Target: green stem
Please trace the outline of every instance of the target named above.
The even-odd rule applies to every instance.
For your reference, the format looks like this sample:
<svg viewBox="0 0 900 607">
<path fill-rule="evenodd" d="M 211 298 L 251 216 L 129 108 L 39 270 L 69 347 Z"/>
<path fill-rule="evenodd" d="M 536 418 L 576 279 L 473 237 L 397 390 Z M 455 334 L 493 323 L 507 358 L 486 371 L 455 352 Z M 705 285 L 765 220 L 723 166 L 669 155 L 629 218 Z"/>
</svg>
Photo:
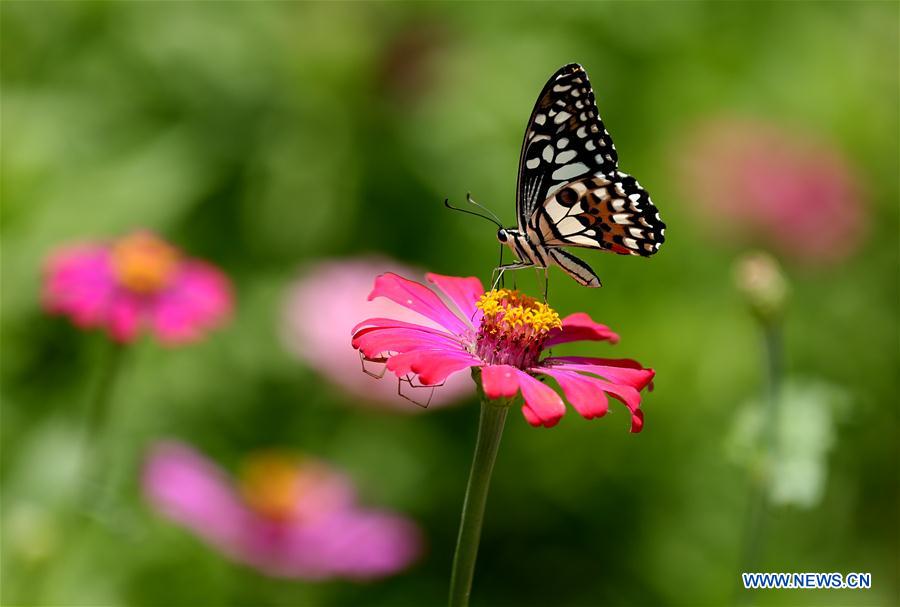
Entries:
<svg viewBox="0 0 900 607">
<path fill-rule="evenodd" d="M 460 525 L 451 576 L 449 602 L 450 607 L 463 607 L 468 606 L 489 486 L 509 406 L 505 400 L 493 401 L 484 396 L 479 377 L 473 373 L 482 398 L 478 432 L 474 454 L 463 505 Z"/>
<path fill-rule="evenodd" d="M 126 347 L 120 344 L 113 343 L 104 362 L 91 399 L 85 422 L 83 439 L 82 458 L 84 480 L 82 484 L 82 493 L 79 497 L 80 506 L 88 509 L 98 502 L 100 483 L 99 463 L 105 444 L 103 431 L 108 422 L 115 385 L 120 370 Z"/>
<path fill-rule="evenodd" d="M 109 413 L 111 398 L 125 348 L 122 344 L 113 343 L 106 360 L 90 403 L 86 427 L 87 441 L 95 441 L 106 421 Z"/>
<path fill-rule="evenodd" d="M 765 542 L 768 507 L 768 494 L 772 472 L 778 456 L 777 432 L 783 373 L 783 354 L 782 333 L 780 323 L 774 321 L 763 325 L 764 354 L 767 384 L 764 397 L 765 406 L 761 439 L 762 461 L 762 469 L 754 472 L 752 477 L 747 516 L 744 532 L 741 572 L 757 572 Z M 743 602 L 749 601 L 751 595 L 745 592 L 740 595 Z"/>
</svg>

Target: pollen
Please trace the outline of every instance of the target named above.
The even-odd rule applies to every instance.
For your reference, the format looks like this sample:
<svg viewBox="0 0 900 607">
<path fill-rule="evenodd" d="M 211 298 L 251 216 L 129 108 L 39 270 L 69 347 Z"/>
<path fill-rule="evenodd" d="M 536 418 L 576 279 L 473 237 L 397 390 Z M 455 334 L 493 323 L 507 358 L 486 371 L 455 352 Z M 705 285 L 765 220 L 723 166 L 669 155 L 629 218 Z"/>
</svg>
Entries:
<svg viewBox="0 0 900 607">
<path fill-rule="evenodd" d="M 482 321 L 478 331 L 476 353 L 489 364 L 509 364 L 523 369 L 532 366 L 538 361 L 543 345 L 552 330 L 562 327 L 558 313 L 546 304 L 514 290 L 502 289 L 486 292 L 475 305 L 484 312 Z"/>
<path fill-rule="evenodd" d="M 114 275 L 121 286 L 133 292 L 144 295 L 156 293 L 168 286 L 178 267 L 180 260 L 180 255 L 176 249 L 153 234 L 146 232 L 138 232 L 118 240 L 112 248 L 111 259 Z"/>
<path fill-rule="evenodd" d="M 537 333 L 546 333 L 553 329 L 561 327 L 561 321 L 558 313 L 549 306 L 517 291 L 508 289 L 500 289 L 487 292 L 481 296 L 476 306 L 483 311 L 485 317 L 489 317 L 500 326 L 512 329 L 526 326 Z"/>
</svg>

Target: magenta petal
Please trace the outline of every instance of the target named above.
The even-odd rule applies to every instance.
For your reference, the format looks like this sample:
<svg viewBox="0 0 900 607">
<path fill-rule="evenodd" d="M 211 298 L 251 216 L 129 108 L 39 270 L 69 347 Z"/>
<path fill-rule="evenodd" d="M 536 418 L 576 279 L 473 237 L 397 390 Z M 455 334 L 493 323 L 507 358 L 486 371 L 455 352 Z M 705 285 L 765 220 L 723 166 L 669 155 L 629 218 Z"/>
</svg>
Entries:
<svg viewBox="0 0 900 607">
<path fill-rule="evenodd" d="M 117 292 L 115 281 L 110 267 L 108 250 L 104 246 L 94 245 L 84 245 L 64 248 L 54 252 L 46 263 L 43 293 L 43 305 L 50 313 L 67 315 L 78 327 L 95 327 L 108 325 L 108 317 L 109 307 Z"/>
<path fill-rule="evenodd" d="M 608 341 L 614 344 L 619 342 L 619 336 L 605 325 L 593 321 L 587 313 L 574 313 L 562 319 L 562 327 L 551 332 L 545 344 L 545 348 L 558 344 L 579 341 Z"/>
<path fill-rule="evenodd" d="M 418 376 L 420 383 L 424 385 L 435 385 L 441 383 L 450 375 L 464 369 L 481 364 L 478 358 L 466 352 L 457 352 L 445 349 L 437 350 L 419 350 L 395 355 L 388 358 L 387 369 L 401 377 L 411 373 Z"/>
<path fill-rule="evenodd" d="M 637 390 L 641 390 L 649 385 L 655 375 L 655 370 L 641 367 L 636 361 L 625 359 L 609 359 L 572 356 L 574 357 L 558 357 L 548 358 L 541 361 L 541 366 L 563 368 L 602 376 L 614 382 L 633 387 Z"/>
<path fill-rule="evenodd" d="M 230 282 L 226 276 L 216 268 L 204 262 L 192 261 L 184 264 L 172 285 L 158 296 L 152 304 L 153 327 L 161 341 L 173 344 L 193 341 L 202 336 L 203 332 L 222 323 L 230 313 L 233 305 Z"/>
<path fill-rule="evenodd" d="M 403 353 L 423 349 L 445 349 L 451 351 L 465 352 L 464 348 L 458 341 L 437 335 L 407 328 L 371 328 L 361 330 L 354 335 L 351 343 L 354 348 L 358 349 L 367 357 L 374 358 L 385 353 L 392 352 Z"/>
<path fill-rule="evenodd" d="M 515 397 L 519 390 L 519 380 L 516 368 L 508 365 L 486 365 L 481 368 L 482 378 L 482 385 L 486 396 L 491 399 L 506 398 L 510 398 Z"/>
<path fill-rule="evenodd" d="M 124 343 L 130 342 L 136 338 L 141 324 L 143 309 L 142 303 L 137 297 L 120 291 L 111 301 L 108 312 L 108 318 L 109 332 L 116 341 Z"/>
<path fill-rule="evenodd" d="M 432 327 L 390 318 L 379 317 L 369 318 L 356 324 L 351 330 L 351 336 L 364 329 L 371 328 L 405 328 L 456 339 L 455 335 Z"/>
<path fill-rule="evenodd" d="M 395 573 L 409 566 L 421 553 L 421 533 L 413 523 L 400 516 L 357 508 L 337 510 L 325 517 L 274 526 L 263 521 L 257 521 L 257 527 L 248 537 L 254 540 L 246 546 L 246 561 L 272 576 L 316 580 L 339 578 L 362 580 L 377 578 Z"/>
<path fill-rule="evenodd" d="M 464 317 L 471 322 L 475 319 L 479 311 L 474 305 L 485 291 L 480 280 L 474 276 L 465 278 L 446 276 L 428 272 L 426 279 L 437 286 L 457 307 Z"/>
<path fill-rule="evenodd" d="M 376 278 L 374 287 L 368 298 L 370 301 L 377 297 L 385 297 L 437 323 L 452 332 L 461 335 L 471 330 L 467 324 L 452 312 L 436 294 L 425 286 L 392 273 L 385 273 Z"/>
<path fill-rule="evenodd" d="M 543 425 L 541 418 L 526 404 L 522 405 L 521 410 L 528 424 L 535 427 Z"/>
<path fill-rule="evenodd" d="M 534 368 L 534 372 L 539 372 L 554 378 L 562 388 L 567 399 L 580 415 L 587 419 L 591 419 L 605 415 L 608 410 L 608 400 L 602 388 L 594 383 L 599 380 L 581 375 L 573 371 L 565 371 L 560 369 Z"/>
<path fill-rule="evenodd" d="M 644 423 L 644 415 L 642 410 L 638 409 L 632 413 L 632 423 L 630 431 L 632 433 L 639 433 L 642 431 Z"/>
<path fill-rule="evenodd" d="M 595 377 L 584 375 L 582 380 L 591 382 L 596 388 L 614 397 L 624 403 L 632 413 L 632 432 L 639 432 L 643 424 L 643 415 L 640 411 L 641 396 L 639 391 L 630 385 L 618 384 Z M 551 373 L 557 371 L 576 371 L 581 370 L 582 365 L 558 365 L 553 368 L 541 368 L 535 369 L 543 373 Z M 593 372 L 594 367 L 588 366 L 589 372 Z"/>
<path fill-rule="evenodd" d="M 219 468 L 189 447 L 178 442 L 166 442 L 155 446 L 145 464 L 142 477 L 143 493 L 153 506 L 164 515 L 186 527 L 218 548 L 233 556 L 240 556 L 244 540 L 244 528 L 252 516 L 242 505 L 230 486 L 230 480 Z"/>
<path fill-rule="evenodd" d="M 643 414 L 640 410 L 641 398 L 639 391 L 632 386 L 614 383 L 598 378 L 590 376 L 582 376 L 582 379 L 591 383 L 599 390 L 605 392 L 625 404 L 631 412 L 632 420 L 631 432 L 639 432 L 643 425 Z"/>
<path fill-rule="evenodd" d="M 519 379 L 519 384 L 524 398 L 523 413 L 530 424 L 535 426 L 542 425 L 549 428 L 557 424 L 565 412 L 565 406 L 562 400 L 554 390 L 521 370 L 516 369 Z"/>
</svg>

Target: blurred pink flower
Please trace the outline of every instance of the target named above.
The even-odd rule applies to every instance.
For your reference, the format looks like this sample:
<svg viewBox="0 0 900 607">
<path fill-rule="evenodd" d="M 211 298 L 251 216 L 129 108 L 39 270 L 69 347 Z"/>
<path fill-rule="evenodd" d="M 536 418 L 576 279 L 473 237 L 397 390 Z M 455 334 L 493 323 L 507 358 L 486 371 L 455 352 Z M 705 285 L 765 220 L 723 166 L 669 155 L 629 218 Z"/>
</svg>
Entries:
<svg viewBox="0 0 900 607">
<path fill-rule="evenodd" d="M 145 329 L 153 331 L 162 342 L 174 344 L 196 340 L 208 329 L 220 324 L 232 310 L 231 283 L 220 270 L 205 262 L 186 258 L 174 247 L 150 232 L 138 231 L 110 243 L 89 243 L 62 248 L 52 253 L 46 265 L 43 298 L 44 307 L 48 312 L 67 316 L 81 328 L 104 327 L 113 339 L 119 342 L 132 342 Z"/>
<path fill-rule="evenodd" d="M 439 384 L 460 371 L 478 370 L 485 395 L 490 399 L 514 399 L 520 392 L 523 398 L 522 412 L 527 422 L 534 426 L 552 427 L 558 423 L 566 411 L 564 402 L 554 389 L 534 377 L 538 375 L 553 379 L 579 414 L 588 419 L 604 416 L 608 410 L 608 395 L 620 401 L 631 411 L 631 432 L 640 432 L 643 426 L 640 391 L 651 384 L 655 372 L 632 360 L 573 356 L 543 357 L 544 351 L 556 345 L 579 341 L 599 341 L 618 342 L 618 336 L 606 326 L 595 322 L 586 313 L 575 313 L 561 319 L 552 308 L 516 291 L 504 289 L 485 292 L 479 279 L 426 274 L 426 278 L 452 303 L 452 309 L 433 289 L 387 272 L 377 277 L 369 299 L 385 298 L 403 306 L 431 322 L 406 322 L 393 317 L 377 317 L 364 320 L 353 329 L 352 345 L 369 360 L 384 362 L 387 369 L 399 377 L 412 376 L 425 386 Z"/>
<path fill-rule="evenodd" d="M 763 122 L 721 119 L 702 126 L 695 137 L 684 146 L 678 146 L 685 198 L 710 225 L 716 238 L 745 239 L 756 245 L 768 246 L 788 257 L 810 264 L 837 262 L 853 253 L 864 235 L 865 209 L 861 186 L 851 166 L 839 151 Z"/>
<path fill-rule="evenodd" d="M 192 448 L 179 442 L 164 442 L 153 446 L 145 465 L 142 483 L 145 496 L 160 513 L 185 527 L 230 558 L 255 568 L 270 576 L 314 580 L 337 578 L 360 580 L 382 577 L 397 573 L 411 565 L 421 553 L 421 537 L 418 528 L 407 519 L 391 513 L 358 507 L 350 480 L 321 462 L 274 451 L 257 454 L 247 461 L 237 482 Z"/>
<path fill-rule="evenodd" d="M 291 287 L 285 301 L 281 332 L 287 348 L 311 367 L 363 403 L 372 403 L 407 412 L 420 411 L 418 407 L 409 407 L 409 402 L 398 395 L 398 383 L 383 382 L 361 372 L 361 363 L 358 353 L 348 346 L 348 338 L 354 325 L 363 317 L 390 315 L 401 320 L 422 322 L 419 315 L 389 301 L 367 301 L 373 275 L 389 271 L 406 276 L 414 276 L 421 273 L 392 261 L 378 258 L 358 258 L 321 262 L 307 269 Z M 471 382 L 464 377 L 455 377 L 435 390 L 430 406 L 440 406 L 449 404 L 474 394 Z"/>
</svg>

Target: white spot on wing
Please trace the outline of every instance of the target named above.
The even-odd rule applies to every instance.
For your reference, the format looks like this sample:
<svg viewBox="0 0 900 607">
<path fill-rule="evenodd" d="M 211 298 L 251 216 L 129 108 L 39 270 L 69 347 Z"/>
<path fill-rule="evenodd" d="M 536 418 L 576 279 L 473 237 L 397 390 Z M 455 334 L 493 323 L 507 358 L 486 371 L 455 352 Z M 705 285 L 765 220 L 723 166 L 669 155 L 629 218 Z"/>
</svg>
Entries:
<svg viewBox="0 0 900 607">
<path fill-rule="evenodd" d="M 561 124 L 571 116 L 571 114 L 565 111 L 561 111 L 554 117 L 554 123 L 558 125 Z"/>
<path fill-rule="evenodd" d="M 554 154 L 553 146 L 551 144 L 547 144 L 544 148 L 542 152 L 542 156 L 545 161 L 549 163 L 553 160 Z"/>
<path fill-rule="evenodd" d="M 558 140 L 556 144 L 557 148 L 561 149 L 565 148 L 568 144 L 569 143 L 569 139 L 564 137 Z"/>
<path fill-rule="evenodd" d="M 597 244 L 597 240 L 582 234 L 566 237 L 566 241 L 576 244 L 580 244 L 596 248 Z"/>
<path fill-rule="evenodd" d="M 539 125 L 541 125 L 545 124 L 546 120 L 546 115 L 542 114 L 537 114 L 534 119 L 534 122 Z"/>
<path fill-rule="evenodd" d="M 538 158 L 533 158 L 528 160 L 527 160 L 525 164 L 528 169 L 533 169 L 537 168 L 540 164 L 540 159 Z"/>
<path fill-rule="evenodd" d="M 551 178 L 558 181 L 571 179 L 575 177 L 583 174 L 588 171 L 588 167 L 579 161 L 578 163 L 569 164 L 561 167 L 552 173 Z"/>
<path fill-rule="evenodd" d="M 630 213 L 617 213 L 612 216 L 613 221 L 618 224 L 626 224 L 631 223 L 629 217 L 630 219 Z"/>
<path fill-rule="evenodd" d="M 573 150 L 568 150 L 560 153 L 556 157 L 556 164 L 563 164 L 569 162 L 577 156 L 577 151 Z"/>
<path fill-rule="evenodd" d="M 545 208 L 553 223 L 555 224 L 561 221 L 563 217 L 567 214 L 567 209 L 552 199 L 545 207 Z"/>
<path fill-rule="evenodd" d="M 566 235 L 576 234 L 581 232 L 583 228 L 582 224 L 578 220 L 573 217 L 566 217 L 557 223 L 556 226 L 560 233 L 565 236 Z"/>
</svg>

